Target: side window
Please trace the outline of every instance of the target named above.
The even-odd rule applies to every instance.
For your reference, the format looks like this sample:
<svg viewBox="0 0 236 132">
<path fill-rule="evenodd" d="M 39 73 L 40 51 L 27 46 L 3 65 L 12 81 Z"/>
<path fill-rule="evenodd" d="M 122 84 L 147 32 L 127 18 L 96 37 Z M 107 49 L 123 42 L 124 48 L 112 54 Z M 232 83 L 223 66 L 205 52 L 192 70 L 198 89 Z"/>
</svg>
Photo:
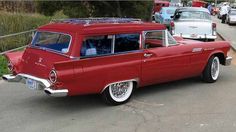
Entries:
<svg viewBox="0 0 236 132">
<path fill-rule="evenodd" d="M 98 56 L 102 55 L 111 54 L 112 52 L 112 35 L 105 35 L 103 36 L 98 36 L 88 37 L 83 40 L 82 47 L 81 46 L 80 56 L 83 57 Z"/>
<path fill-rule="evenodd" d="M 146 49 L 149 48 L 164 47 L 165 45 L 165 32 L 164 30 L 162 31 L 150 31 L 145 34 L 145 47 Z"/>
<path fill-rule="evenodd" d="M 139 50 L 139 41 L 140 35 L 138 34 L 117 34 L 119 35 L 115 35 L 115 40 L 114 53 L 123 52 L 135 50 Z"/>
</svg>

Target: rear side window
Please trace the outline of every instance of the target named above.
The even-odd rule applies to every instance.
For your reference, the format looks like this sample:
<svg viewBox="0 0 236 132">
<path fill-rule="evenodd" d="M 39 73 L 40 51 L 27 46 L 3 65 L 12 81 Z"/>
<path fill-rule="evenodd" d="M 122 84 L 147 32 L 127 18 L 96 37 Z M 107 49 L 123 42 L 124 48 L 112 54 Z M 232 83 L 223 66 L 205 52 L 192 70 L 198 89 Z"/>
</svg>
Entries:
<svg viewBox="0 0 236 132">
<path fill-rule="evenodd" d="M 111 54 L 112 52 L 112 36 L 110 35 L 106 35 L 104 36 L 98 36 L 88 37 L 83 41 L 81 49 L 80 54 L 81 57 L 98 56 L 102 55 Z"/>
<path fill-rule="evenodd" d="M 114 52 L 116 53 L 120 52 L 124 52 L 136 50 L 139 50 L 139 36 L 140 38 L 139 34 L 117 34 L 119 35 L 115 35 L 115 45 Z"/>
</svg>

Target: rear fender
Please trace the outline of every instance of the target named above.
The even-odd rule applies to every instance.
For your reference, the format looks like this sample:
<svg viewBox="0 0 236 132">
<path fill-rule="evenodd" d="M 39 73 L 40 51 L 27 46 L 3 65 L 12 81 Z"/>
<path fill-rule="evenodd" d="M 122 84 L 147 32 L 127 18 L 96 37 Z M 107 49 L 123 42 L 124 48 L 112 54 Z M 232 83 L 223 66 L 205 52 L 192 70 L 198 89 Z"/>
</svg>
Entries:
<svg viewBox="0 0 236 132">
<path fill-rule="evenodd" d="M 54 63 L 53 68 L 56 71 L 59 83 L 60 82 L 65 82 L 70 81 L 74 79 L 74 65 L 73 61 L 65 61 L 61 62 L 58 62 Z"/>
<path fill-rule="evenodd" d="M 13 72 L 19 73 L 18 72 L 20 69 L 20 62 L 21 62 L 24 51 L 18 51 L 16 52 L 12 52 L 4 54 L 4 55 L 13 66 Z"/>
</svg>

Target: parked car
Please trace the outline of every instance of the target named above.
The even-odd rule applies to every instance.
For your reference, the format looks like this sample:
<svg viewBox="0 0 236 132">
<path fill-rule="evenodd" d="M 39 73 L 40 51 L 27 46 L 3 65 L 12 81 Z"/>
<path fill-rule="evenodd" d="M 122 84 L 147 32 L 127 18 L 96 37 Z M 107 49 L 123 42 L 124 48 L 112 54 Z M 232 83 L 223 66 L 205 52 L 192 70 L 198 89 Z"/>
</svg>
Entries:
<svg viewBox="0 0 236 132">
<path fill-rule="evenodd" d="M 170 23 L 172 19 L 171 16 L 173 16 L 175 12 L 175 10 L 178 8 L 174 7 L 163 7 L 159 13 L 155 13 L 155 22 L 163 24 L 165 24 L 167 27 L 168 28 L 170 27 Z"/>
<path fill-rule="evenodd" d="M 173 17 L 173 22 L 171 23 L 172 33 L 175 36 L 179 36 L 185 38 L 191 39 L 206 40 L 213 41 L 217 38 L 216 33 L 216 23 L 213 23 L 209 12 L 206 8 L 194 7 L 184 7 L 186 8 L 181 8 L 177 9 L 174 16 Z"/>
<path fill-rule="evenodd" d="M 183 4 L 181 0 L 170 0 L 170 6 L 175 7 L 183 7 Z"/>
<path fill-rule="evenodd" d="M 127 102 L 136 88 L 154 84 L 166 82 L 201 75 L 203 80 L 207 82 L 214 82 L 218 79 L 220 70 L 220 64 L 225 65 L 230 65 L 232 58 L 226 55 L 230 48 L 229 43 L 224 41 L 210 42 L 203 42 L 183 39 L 180 37 L 173 38 L 167 30 L 165 26 L 161 24 L 140 22 L 139 20 L 125 18 L 121 19 L 109 18 L 91 19 L 67 19 L 54 22 L 38 28 L 32 41 L 24 51 L 20 51 L 4 54 L 9 61 L 8 66 L 12 74 L 3 75 L 3 79 L 9 82 L 18 82 L 25 83 L 29 89 L 36 90 L 43 90 L 46 94 L 57 97 L 81 95 L 86 94 L 101 94 L 105 102 L 115 105 L 121 104 Z"/>
<path fill-rule="evenodd" d="M 236 9 L 236 3 L 231 3 L 230 6 L 231 8 Z"/>
<path fill-rule="evenodd" d="M 234 24 L 236 24 L 236 9 L 231 9 L 227 15 L 226 20 L 226 21 L 229 25 Z"/>
<path fill-rule="evenodd" d="M 199 0 L 192 0 L 192 5 L 190 6 L 195 7 L 206 7 L 207 6 L 207 2 Z"/>
<path fill-rule="evenodd" d="M 159 11 L 163 8 L 161 7 L 169 7 L 170 3 L 171 2 L 166 1 L 156 0 L 154 0 L 152 14 L 152 20 L 155 21 L 155 13 L 161 12 Z"/>
</svg>

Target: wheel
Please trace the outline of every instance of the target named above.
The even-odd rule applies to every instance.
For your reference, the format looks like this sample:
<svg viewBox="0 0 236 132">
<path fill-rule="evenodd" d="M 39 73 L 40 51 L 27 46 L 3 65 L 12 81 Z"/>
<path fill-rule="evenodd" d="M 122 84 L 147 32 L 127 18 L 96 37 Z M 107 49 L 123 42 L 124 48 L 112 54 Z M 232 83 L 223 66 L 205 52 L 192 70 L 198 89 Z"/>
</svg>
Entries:
<svg viewBox="0 0 236 132">
<path fill-rule="evenodd" d="M 125 103 L 130 99 L 133 91 L 134 85 L 135 84 L 131 81 L 126 81 L 128 82 L 121 82 L 112 84 L 105 89 L 102 94 L 102 99 L 103 97 L 104 102 L 110 105 L 117 105 Z"/>
<path fill-rule="evenodd" d="M 219 76 L 220 68 L 220 62 L 218 57 L 216 56 L 212 56 L 208 61 L 208 62 L 202 74 L 202 77 L 203 81 L 211 83 L 215 82 L 217 80 Z"/>
</svg>

